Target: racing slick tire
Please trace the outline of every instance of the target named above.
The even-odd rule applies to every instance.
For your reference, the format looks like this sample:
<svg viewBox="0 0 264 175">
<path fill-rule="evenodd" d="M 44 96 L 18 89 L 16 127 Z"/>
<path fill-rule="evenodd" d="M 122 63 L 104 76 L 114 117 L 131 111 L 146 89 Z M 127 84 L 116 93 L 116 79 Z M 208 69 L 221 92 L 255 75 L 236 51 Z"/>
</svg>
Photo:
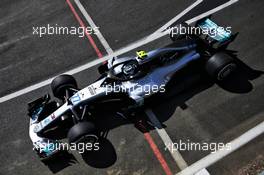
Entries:
<svg viewBox="0 0 264 175">
<path fill-rule="evenodd" d="M 232 57 L 222 52 L 221 52 L 214 54 L 206 63 L 205 68 L 208 74 L 216 80 L 219 81 L 221 81 L 228 77 L 236 68 L 237 67 Z"/>
<path fill-rule="evenodd" d="M 69 141 L 69 143 L 83 143 L 81 142 L 90 143 L 95 143 L 98 139 L 97 135 L 96 134 L 96 129 L 94 124 L 90 122 L 86 122 L 80 122 L 74 125 L 69 131 L 67 136 Z"/>
<path fill-rule="evenodd" d="M 98 71 L 101 75 L 107 72 L 108 71 L 108 67 L 106 63 L 104 64 L 103 64 L 98 67 Z"/>
<path fill-rule="evenodd" d="M 51 83 L 51 88 L 54 96 L 62 100 L 63 100 L 63 98 L 66 94 L 66 89 L 70 88 L 77 89 L 77 83 L 74 77 L 70 75 L 62 74 L 64 75 L 60 75 L 54 79 L 53 80 Z"/>
</svg>

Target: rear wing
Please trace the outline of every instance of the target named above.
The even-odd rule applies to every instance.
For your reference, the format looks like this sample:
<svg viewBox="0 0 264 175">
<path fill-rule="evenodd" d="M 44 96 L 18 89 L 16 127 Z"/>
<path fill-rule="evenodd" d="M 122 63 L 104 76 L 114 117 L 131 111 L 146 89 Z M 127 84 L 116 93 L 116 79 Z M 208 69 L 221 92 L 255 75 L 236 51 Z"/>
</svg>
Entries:
<svg viewBox="0 0 264 175">
<path fill-rule="evenodd" d="M 204 41 L 212 47 L 216 49 L 220 48 L 225 47 L 233 41 L 236 37 L 238 33 L 234 34 L 232 32 L 231 27 L 226 27 L 220 26 L 208 17 L 206 17 L 196 22 L 195 27 L 198 27 L 201 31 L 198 37 Z"/>
</svg>

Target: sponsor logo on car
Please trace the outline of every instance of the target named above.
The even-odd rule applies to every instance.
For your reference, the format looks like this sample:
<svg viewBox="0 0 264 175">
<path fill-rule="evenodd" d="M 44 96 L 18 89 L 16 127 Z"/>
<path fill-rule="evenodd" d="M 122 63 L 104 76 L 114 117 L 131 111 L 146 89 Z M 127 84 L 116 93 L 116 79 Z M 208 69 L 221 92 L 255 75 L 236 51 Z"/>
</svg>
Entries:
<svg viewBox="0 0 264 175">
<path fill-rule="evenodd" d="M 47 118 L 42 122 L 46 125 L 50 122 L 50 118 Z"/>
<path fill-rule="evenodd" d="M 54 113 L 51 114 L 51 118 L 53 121 L 56 117 Z"/>
<path fill-rule="evenodd" d="M 81 99 L 78 93 L 77 93 L 71 97 L 71 102 L 74 104 L 79 102 L 80 100 L 81 102 Z"/>
</svg>

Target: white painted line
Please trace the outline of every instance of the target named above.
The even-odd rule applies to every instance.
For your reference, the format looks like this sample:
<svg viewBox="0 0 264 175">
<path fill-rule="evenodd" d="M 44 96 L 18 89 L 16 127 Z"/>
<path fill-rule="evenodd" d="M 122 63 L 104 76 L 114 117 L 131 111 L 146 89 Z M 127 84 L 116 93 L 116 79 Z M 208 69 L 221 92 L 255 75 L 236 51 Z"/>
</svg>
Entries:
<svg viewBox="0 0 264 175">
<path fill-rule="evenodd" d="M 186 21 L 186 23 L 190 24 L 199 20 L 210 15 L 219 11 L 239 1 L 240 0 L 231 0 L 213 9 L 206 12 L 191 19 Z"/>
<path fill-rule="evenodd" d="M 53 77 L 48 79 L 41 82 L 27 87 L 10 94 L 4 96 L 0 98 L 0 103 L 7 101 L 22 95 L 28 93 L 32 91 L 40 88 L 50 84 L 51 82 L 56 76 Z M 100 58 L 90 62 L 78 67 L 66 72 L 62 73 L 63 74 L 67 74 L 72 75 L 88 69 L 107 60 L 112 57 L 108 56 L 105 56 L 107 57 Z"/>
<path fill-rule="evenodd" d="M 107 60 L 111 58 L 128 52 L 139 47 L 149 43 L 162 37 L 168 34 L 169 34 L 170 30 L 167 30 L 161 33 L 154 33 L 139 40 L 125 47 L 123 47 L 119 49 L 112 54 L 109 54 L 109 55 L 102 58 L 100 60 L 98 59 L 95 60 L 78 67 L 64 73 L 67 74 L 75 74 L 90 68 Z M 4 96 L 0 97 L 0 103 L 7 101 L 35 90 L 50 84 L 50 83 L 54 77 L 52 77 L 52 78 L 30 86 Z M 189 22 L 195 22 L 195 20 L 200 20 L 198 19 L 202 17 L 199 15 L 197 19 L 196 17 L 190 20 L 187 21 Z M 210 15 L 214 13 L 211 9 L 210 13 L 205 14 L 207 15 Z M 239 0 L 235 0 L 237 1 Z"/>
<path fill-rule="evenodd" d="M 16 39 L 10 40 L 7 41 L 0 44 L 0 49 L 4 48 L 5 47 L 9 46 L 18 42 L 25 39 L 29 38 L 28 34 L 27 36 L 23 36 Z"/>
<path fill-rule="evenodd" d="M 204 1 L 202 0 L 198 0 L 192 4 L 176 16 L 173 18 L 171 20 L 161 27 L 156 31 L 154 33 L 158 32 L 162 32 L 168 28 L 174 23 L 177 21 L 190 11 L 202 2 Z"/>
<path fill-rule="evenodd" d="M 154 125 L 155 129 L 161 138 L 165 145 L 169 144 L 172 145 L 173 145 L 173 143 L 171 139 L 165 130 L 162 126 L 161 124 L 151 109 L 146 109 L 145 112 L 147 115 L 152 124 Z M 178 151 L 170 149 L 168 149 L 170 152 L 173 158 L 180 169 L 181 170 L 182 170 L 188 167 L 188 166 L 186 162 Z"/>
<path fill-rule="evenodd" d="M 147 115 L 152 124 L 154 125 L 155 129 L 161 138 L 164 144 L 167 145 L 173 145 L 173 143 L 171 139 L 165 130 L 162 126 L 160 122 L 155 115 L 151 109 L 146 109 L 145 112 Z M 181 154 L 176 150 L 168 149 L 173 158 L 177 165 L 180 169 L 181 170 L 183 170 L 187 168 L 188 166 L 186 162 L 183 158 Z M 200 170 L 202 171 L 198 171 L 196 175 L 210 175 L 208 171 L 205 169 Z"/>
<path fill-rule="evenodd" d="M 230 142 L 231 144 L 231 149 L 229 149 L 226 146 L 224 150 L 218 150 L 217 152 L 209 154 L 200 160 L 191 165 L 176 175 L 191 175 L 204 168 L 206 168 L 230 154 L 243 146 L 252 140 L 264 133 L 264 120 L 263 122 L 259 124 L 253 128 L 249 130 L 237 138 Z"/>
<path fill-rule="evenodd" d="M 95 29 L 99 26 L 96 26 L 96 25 L 92 19 L 83 6 L 80 2 L 79 0 L 74 0 L 74 1 L 81 12 L 89 24 L 93 29 Z M 102 44 L 108 54 L 112 54 L 114 53 L 112 49 L 109 45 L 105 38 L 103 36 L 101 32 L 99 31 L 101 30 L 97 30 L 97 34 L 96 34 L 98 38 Z"/>
<path fill-rule="evenodd" d="M 210 174 L 205 168 L 201 170 L 194 174 L 195 175 L 210 175 Z"/>
</svg>

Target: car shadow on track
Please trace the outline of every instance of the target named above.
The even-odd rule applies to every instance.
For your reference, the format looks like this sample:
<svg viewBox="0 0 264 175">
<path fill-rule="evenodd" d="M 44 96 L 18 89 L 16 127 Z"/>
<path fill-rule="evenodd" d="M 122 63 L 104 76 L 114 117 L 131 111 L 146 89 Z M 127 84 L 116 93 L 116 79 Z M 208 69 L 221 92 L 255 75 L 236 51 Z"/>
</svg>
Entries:
<svg viewBox="0 0 264 175">
<path fill-rule="evenodd" d="M 106 168 L 111 166 L 115 163 L 117 159 L 117 155 L 114 147 L 110 141 L 106 138 L 106 130 L 104 130 L 99 138 L 97 142 L 98 144 L 99 149 L 97 150 L 85 150 L 84 148 L 80 154 L 85 163 L 90 166 L 96 168 Z M 77 163 L 79 163 L 78 162 L 74 155 L 72 154 L 67 150 L 63 150 L 58 153 L 49 159 L 43 162 L 51 171 L 53 173 L 57 173 L 64 169 Z M 63 127 L 60 127 L 45 134 L 45 136 L 51 139 L 66 139 L 65 132 L 67 133 L 67 129 Z"/>
<path fill-rule="evenodd" d="M 220 87 L 230 92 L 235 93 L 246 93 L 250 92 L 253 88 L 253 86 L 251 82 L 250 81 L 255 79 L 261 76 L 264 72 L 259 70 L 255 70 L 250 67 L 246 64 L 240 59 L 235 55 L 233 55 L 233 57 L 235 61 L 238 66 L 238 70 L 232 75 L 229 78 L 222 82 L 217 83 Z"/>
<path fill-rule="evenodd" d="M 114 147 L 111 142 L 107 139 L 103 137 L 102 137 L 98 139 L 99 146 L 99 150 L 95 151 L 85 151 L 85 152 L 81 154 L 82 158 L 85 162 L 86 164 L 95 168 L 106 168 L 111 166 L 115 163 L 117 159 L 117 155 Z"/>
<path fill-rule="evenodd" d="M 70 153 L 66 151 L 62 151 L 53 157 L 49 159 L 50 160 L 44 162 L 44 163 L 50 170 L 54 174 L 59 172 L 67 167 L 71 166 L 77 163 L 79 163 L 78 162 L 74 156 Z"/>
<path fill-rule="evenodd" d="M 232 74 L 225 80 L 220 82 L 211 81 L 209 77 L 203 73 L 201 74 L 190 75 L 186 74 L 186 72 L 193 72 L 193 69 L 187 69 L 185 73 L 184 78 L 175 80 L 168 86 L 166 94 L 159 95 L 155 98 L 148 104 L 147 104 L 149 108 L 151 108 L 159 105 L 161 100 L 166 103 L 166 107 L 163 111 L 164 115 L 158 116 L 160 122 L 164 122 L 168 120 L 174 113 L 176 108 L 179 107 L 183 109 L 183 110 L 189 107 L 185 103 L 194 96 L 206 90 L 216 84 L 221 88 L 230 93 L 243 94 L 251 92 L 254 88 L 252 83 L 250 81 L 254 80 L 261 76 L 264 72 L 263 71 L 255 70 L 247 65 L 234 55 L 232 55 L 238 67 L 236 71 Z M 177 82 L 181 82 L 181 85 L 177 84 Z"/>
</svg>

